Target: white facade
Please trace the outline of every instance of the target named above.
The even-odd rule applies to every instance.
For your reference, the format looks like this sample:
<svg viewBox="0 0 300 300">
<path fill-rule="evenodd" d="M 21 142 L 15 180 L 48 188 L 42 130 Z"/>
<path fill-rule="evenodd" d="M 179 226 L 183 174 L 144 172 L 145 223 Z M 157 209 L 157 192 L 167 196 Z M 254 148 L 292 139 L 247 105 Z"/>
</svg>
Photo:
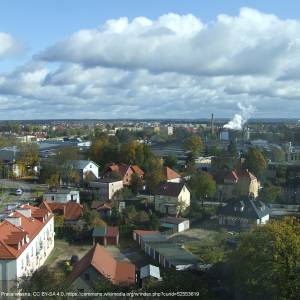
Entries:
<svg viewBox="0 0 300 300">
<path fill-rule="evenodd" d="M 123 184 L 123 180 L 111 181 L 103 179 L 101 182 L 101 180 L 97 182 L 91 182 L 90 185 L 91 187 L 96 188 L 99 190 L 99 193 L 101 197 L 107 200 L 111 200 L 117 191 L 121 190 L 124 186 Z"/>
<path fill-rule="evenodd" d="M 49 202 L 66 203 L 72 201 L 79 203 L 80 203 L 80 196 L 79 191 L 72 190 L 66 191 L 68 190 L 60 190 L 52 192 L 50 191 L 43 194 L 43 200 Z"/>
<path fill-rule="evenodd" d="M 80 172 L 80 176 L 82 180 L 85 180 L 87 175 L 90 173 L 92 173 L 97 179 L 99 176 L 99 166 L 95 163 L 92 161 L 85 161 L 84 165 L 82 162 L 81 166 L 79 170 Z"/>
<path fill-rule="evenodd" d="M 51 214 L 49 220 L 45 221 L 46 223 L 38 234 L 31 240 L 27 236 L 20 244 L 21 248 L 25 243 L 29 243 L 22 253 L 14 259 L 0 259 L 0 290 L 4 291 L 8 291 L 12 290 L 16 287 L 16 283 L 18 279 L 29 276 L 35 271 L 43 265 L 50 254 L 54 247 L 54 218 Z M 14 224 L 14 220 L 9 220 L 9 218 L 6 220 Z M 17 218 L 11 218 L 14 219 L 19 219 Z"/>
</svg>

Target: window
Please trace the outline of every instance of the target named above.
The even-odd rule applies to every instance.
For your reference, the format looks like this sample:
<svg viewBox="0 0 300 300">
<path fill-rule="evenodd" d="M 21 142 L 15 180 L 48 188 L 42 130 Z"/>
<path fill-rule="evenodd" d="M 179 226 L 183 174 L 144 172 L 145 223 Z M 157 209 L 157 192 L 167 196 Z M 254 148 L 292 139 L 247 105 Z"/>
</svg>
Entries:
<svg viewBox="0 0 300 300">
<path fill-rule="evenodd" d="M 55 197 L 53 196 L 51 196 L 51 200 L 54 201 L 55 199 Z"/>
</svg>

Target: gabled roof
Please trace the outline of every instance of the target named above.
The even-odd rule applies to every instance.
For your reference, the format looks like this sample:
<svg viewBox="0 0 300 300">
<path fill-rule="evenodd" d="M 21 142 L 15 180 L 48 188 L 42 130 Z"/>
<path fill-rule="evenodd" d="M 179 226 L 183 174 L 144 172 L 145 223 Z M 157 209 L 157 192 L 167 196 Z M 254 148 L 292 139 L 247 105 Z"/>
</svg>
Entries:
<svg viewBox="0 0 300 300">
<path fill-rule="evenodd" d="M 255 175 L 250 172 L 250 171 L 246 169 L 238 170 L 234 169 L 224 175 L 224 179 L 230 180 L 236 182 L 237 182 L 241 179 L 247 179 L 250 181 L 255 180 L 257 179 Z"/>
<path fill-rule="evenodd" d="M 132 165 L 131 167 L 134 173 L 138 175 L 143 176 L 144 175 L 144 171 L 137 165 Z"/>
<path fill-rule="evenodd" d="M 253 200 L 249 198 L 243 198 L 240 200 L 235 200 L 230 202 L 225 206 L 223 206 L 220 210 L 220 214 L 225 216 L 229 216 L 243 218 L 256 220 L 261 218 L 269 214 L 270 214 L 270 208 L 261 201 L 255 200 Z"/>
<path fill-rule="evenodd" d="M 90 267 L 92 267 L 100 274 L 109 280 L 114 284 L 119 285 L 131 285 L 135 284 L 135 266 L 129 262 L 123 261 L 118 261 L 112 257 L 110 253 L 106 251 L 106 249 L 98 244 L 96 244 L 93 248 L 89 250 L 85 256 L 75 264 L 73 269 L 68 278 L 69 282 L 73 282 L 77 278 L 86 270 Z"/>
<path fill-rule="evenodd" d="M 156 189 L 154 194 L 157 195 L 174 197 L 178 197 L 180 193 L 185 185 L 184 183 L 165 182 L 160 184 L 159 185 Z"/>
<path fill-rule="evenodd" d="M 170 168 L 166 166 L 164 167 L 163 168 L 163 175 L 164 179 L 168 181 L 169 180 L 176 179 L 181 177 L 177 172 Z"/>
<path fill-rule="evenodd" d="M 131 169 L 133 173 L 138 174 L 136 175 L 143 176 L 144 174 L 144 172 L 139 166 L 135 165 L 129 165 L 122 163 L 114 164 L 116 163 L 110 163 L 105 166 L 103 173 L 104 174 L 108 172 L 112 172 L 119 173 L 123 178 L 130 168 Z"/>
<path fill-rule="evenodd" d="M 98 167 L 99 167 L 96 163 L 90 160 L 72 160 L 71 163 L 73 167 L 74 168 L 80 170 L 84 169 L 87 165 L 91 164 L 91 163 L 97 166 Z"/>
<path fill-rule="evenodd" d="M 53 216 L 46 210 L 35 207 L 28 205 L 21 205 L 20 208 L 29 209 L 31 210 L 31 217 L 27 217 L 18 211 L 12 212 L 8 217 L 14 218 L 18 218 L 20 222 L 21 226 L 17 226 L 13 224 L 6 220 L 0 223 L 0 259 L 16 259 L 27 247 L 33 239 L 34 239 Z M 25 237 L 29 237 L 28 241 Z"/>
<path fill-rule="evenodd" d="M 114 205 L 110 202 L 102 201 L 93 201 L 91 205 L 91 209 L 102 210 L 111 210 L 113 206 Z"/>
<path fill-rule="evenodd" d="M 140 273 L 140 278 L 143 279 L 151 276 L 152 277 L 159 279 L 161 279 L 160 272 L 160 271 L 159 267 L 152 265 L 147 265 L 142 267 L 141 266 Z"/>
<path fill-rule="evenodd" d="M 83 213 L 83 207 L 81 204 L 74 202 L 61 203 L 53 202 L 48 202 L 45 200 L 41 203 L 40 208 L 44 208 L 53 213 L 56 213 L 61 214 L 64 216 L 64 220 L 67 221 L 76 221 L 81 218 L 81 217 Z"/>
</svg>

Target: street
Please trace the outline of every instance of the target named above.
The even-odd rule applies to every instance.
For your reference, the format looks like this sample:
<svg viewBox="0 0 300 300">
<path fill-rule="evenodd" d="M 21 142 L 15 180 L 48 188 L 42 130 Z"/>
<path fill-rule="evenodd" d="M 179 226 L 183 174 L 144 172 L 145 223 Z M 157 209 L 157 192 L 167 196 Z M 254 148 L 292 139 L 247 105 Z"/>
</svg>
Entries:
<svg viewBox="0 0 300 300">
<path fill-rule="evenodd" d="M 0 179 L 0 208 L 3 209 L 7 204 L 12 203 L 19 201 L 25 202 L 31 200 L 35 198 L 41 194 L 41 192 L 46 191 L 47 189 L 46 185 L 27 182 L 22 180 Z M 22 195 L 16 195 L 16 189 L 22 189 L 23 193 Z"/>
</svg>

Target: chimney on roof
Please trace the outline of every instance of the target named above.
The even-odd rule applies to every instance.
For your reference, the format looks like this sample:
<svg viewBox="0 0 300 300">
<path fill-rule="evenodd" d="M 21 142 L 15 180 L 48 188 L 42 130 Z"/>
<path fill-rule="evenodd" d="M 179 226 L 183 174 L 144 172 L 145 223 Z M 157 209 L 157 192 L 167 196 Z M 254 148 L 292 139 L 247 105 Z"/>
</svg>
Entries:
<svg viewBox="0 0 300 300">
<path fill-rule="evenodd" d="M 18 227 L 21 227 L 22 223 L 21 225 L 21 217 L 15 217 L 9 216 L 5 218 L 5 220 L 14 225 Z"/>
<path fill-rule="evenodd" d="M 17 208 L 17 209 L 16 211 L 20 213 L 25 216 L 25 217 L 30 218 L 32 217 L 31 213 L 31 209 L 29 208 L 24 208 L 20 207 L 22 208 Z"/>
</svg>

